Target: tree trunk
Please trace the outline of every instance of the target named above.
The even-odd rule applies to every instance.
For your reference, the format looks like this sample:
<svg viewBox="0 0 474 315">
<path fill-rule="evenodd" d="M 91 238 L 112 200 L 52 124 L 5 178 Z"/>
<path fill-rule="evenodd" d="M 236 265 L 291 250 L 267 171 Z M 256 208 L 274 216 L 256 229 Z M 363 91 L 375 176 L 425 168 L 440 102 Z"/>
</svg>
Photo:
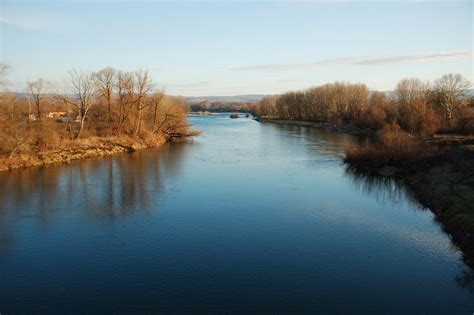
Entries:
<svg viewBox="0 0 474 315">
<path fill-rule="evenodd" d="M 139 134 L 141 125 L 142 115 L 142 110 L 140 109 L 138 110 L 137 121 L 135 131 L 134 133 L 136 137 Z"/>
<path fill-rule="evenodd" d="M 111 101 L 111 97 L 109 94 L 107 98 L 108 106 L 109 122 L 112 122 L 112 112 Z"/>
<path fill-rule="evenodd" d="M 37 117 L 38 115 L 37 119 L 40 120 L 41 120 L 41 114 L 40 103 L 38 102 L 36 102 L 37 112 Z"/>
<path fill-rule="evenodd" d="M 83 130 L 84 125 L 85 121 L 85 114 L 82 118 L 81 116 L 80 128 L 76 137 L 76 139 L 80 139 L 79 138 Z"/>
</svg>

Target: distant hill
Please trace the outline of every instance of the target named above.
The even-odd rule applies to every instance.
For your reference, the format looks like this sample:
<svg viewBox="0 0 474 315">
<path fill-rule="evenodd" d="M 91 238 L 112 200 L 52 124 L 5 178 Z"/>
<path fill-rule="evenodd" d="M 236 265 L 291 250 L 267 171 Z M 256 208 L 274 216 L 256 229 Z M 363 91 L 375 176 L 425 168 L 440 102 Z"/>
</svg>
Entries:
<svg viewBox="0 0 474 315">
<path fill-rule="evenodd" d="M 195 104 L 207 101 L 211 103 L 217 102 L 226 103 L 239 103 L 254 102 L 258 102 L 264 97 L 270 95 L 260 94 L 250 94 L 246 95 L 224 96 L 178 96 L 184 98 L 187 103 L 191 104 Z M 17 92 L 16 95 L 20 98 L 28 98 L 30 94 L 22 92 Z M 466 96 L 474 97 L 474 87 L 466 91 Z M 381 91 L 388 96 L 393 96 L 394 92 L 393 90 Z M 369 91 L 370 93 L 374 91 Z"/>
<path fill-rule="evenodd" d="M 230 103 L 253 102 L 259 102 L 262 98 L 267 96 L 262 94 L 250 94 L 248 95 L 223 96 L 185 96 L 184 98 L 188 103 L 193 104 L 207 101 L 211 103 L 215 102 Z"/>
<path fill-rule="evenodd" d="M 224 103 L 236 103 L 255 102 L 259 102 L 263 98 L 269 95 L 261 94 L 251 94 L 247 95 L 223 96 L 184 96 L 185 101 L 190 104 L 195 104 L 207 101 L 211 103 L 217 102 Z M 474 97 L 474 89 L 468 89 L 466 93 L 467 96 Z M 382 91 L 388 96 L 394 96 L 394 90 L 386 90 L 388 91 Z"/>
</svg>

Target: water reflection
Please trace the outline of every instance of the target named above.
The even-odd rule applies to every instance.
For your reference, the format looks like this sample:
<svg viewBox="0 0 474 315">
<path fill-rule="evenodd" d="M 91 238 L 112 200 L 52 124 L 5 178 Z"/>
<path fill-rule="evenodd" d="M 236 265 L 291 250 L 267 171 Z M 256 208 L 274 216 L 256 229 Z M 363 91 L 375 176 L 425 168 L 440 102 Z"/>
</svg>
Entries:
<svg viewBox="0 0 474 315">
<path fill-rule="evenodd" d="M 390 202 L 394 207 L 405 201 L 407 201 L 415 208 L 420 209 L 425 209 L 416 199 L 414 195 L 402 181 L 385 176 L 377 175 L 345 165 L 345 176 L 351 179 L 354 188 L 359 190 L 368 195 L 374 196 L 378 202 L 383 203 Z"/>
<path fill-rule="evenodd" d="M 278 134 L 282 134 L 291 139 L 291 143 L 299 145 L 303 149 L 308 150 L 308 153 L 312 153 L 316 156 L 324 153 L 328 158 L 335 159 L 339 159 L 343 156 L 344 150 L 347 146 L 352 145 L 359 139 L 349 134 L 333 132 L 330 132 L 316 128 L 311 128 L 300 126 L 296 126 L 276 124 L 269 124 Z"/>
<path fill-rule="evenodd" d="M 420 204 L 411 190 L 401 181 L 388 177 L 374 174 L 351 167 L 346 165 L 345 170 L 345 175 L 351 179 L 354 185 L 354 187 L 359 189 L 365 194 L 373 196 L 382 204 L 390 203 L 395 207 L 399 206 L 405 202 L 409 202 L 413 209 L 428 211 L 429 209 Z M 474 294 L 474 270 L 461 270 L 455 277 L 456 282 L 461 288 L 466 289 L 471 293 Z M 461 256 L 458 248 L 454 243 L 450 242 L 451 251 L 459 253 L 459 261 L 462 265 Z M 409 234 L 410 237 L 416 236 L 417 232 L 412 230 Z M 441 228 L 443 228 L 441 223 L 434 217 L 434 221 L 441 225 Z M 431 242 L 427 239 L 427 243 Z"/>
<path fill-rule="evenodd" d="M 183 155 L 189 146 L 178 144 L 168 144 L 158 150 L 149 150 L 99 159 L 92 159 L 76 162 L 66 165 L 41 168 L 32 168 L 4 173 L 0 178 L 0 250 L 5 250 L 13 241 L 13 232 L 10 227 L 10 222 L 14 222 L 18 218 L 29 218 L 44 228 L 54 223 L 57 212 L 71 212 L 80 210 L 80 215 L 97 220 L 115 221 L 118 217 L 127 216 L 135 212 L 147 213 L 152 209 L 159 209 L 160 198 L 165 188 L 163 178 L 170 180 L 180 175 L 180 167 Z"/>
</svg>

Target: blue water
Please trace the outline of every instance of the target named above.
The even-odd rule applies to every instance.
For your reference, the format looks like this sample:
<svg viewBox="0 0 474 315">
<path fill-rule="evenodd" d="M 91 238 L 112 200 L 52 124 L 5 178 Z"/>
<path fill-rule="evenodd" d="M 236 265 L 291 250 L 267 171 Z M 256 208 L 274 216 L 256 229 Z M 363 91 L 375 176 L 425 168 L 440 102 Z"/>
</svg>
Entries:
<svg viewBox="0 0 474 315">
<path fill-rule="evenodd" d="M 203 135 L 188 143 L 169 144 L 160 149 L 87 160 L 70 164 L 24 170 L 0 174 L 0 313 L 169 313 L 354 313 L 471 314 L 474 310 L 474 275 L 462 262 L 461 255 L 441 228 L 430 211 L 422 208 L 396 183 L 363 177 L 346 170 L 341 160 L 345 147 L 357 141 L 352 136 L 313 129 L 260 123 L 244 118 L 232 120 L 226 114 L 218 116 L 197 116 L 189 118 L 195 127 L 203 131 Z"/>
</svg>

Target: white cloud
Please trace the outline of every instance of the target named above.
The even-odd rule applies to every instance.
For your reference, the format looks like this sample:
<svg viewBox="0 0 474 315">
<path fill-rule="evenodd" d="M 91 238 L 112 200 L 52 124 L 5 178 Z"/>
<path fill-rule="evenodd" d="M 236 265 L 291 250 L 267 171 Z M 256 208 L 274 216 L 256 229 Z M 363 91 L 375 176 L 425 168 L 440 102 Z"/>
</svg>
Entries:
<svg viewBox="0 0 474 315">
<path fill-rule="evenodd" d="M 396 63 L 421 62 L 449 59 L 463 59 L 472 58 L 472 51 L 458 51 L 456 52 L 449 52 L 427 53 L 402 55 L 382 56 L 357 56 L 338 58 L 326 59 L 309 63 L 275 64 L 254 65 L 250 66 L 243 66 L 230 68 L 230 70 L 237 71 L 252 71 L 275 72 L 279 72 L 299 70 L 305 70 L 319 67 L 327 65 L 337 65 L 342 64 L 353 65 L 372 66 Z"/>
</svg>

